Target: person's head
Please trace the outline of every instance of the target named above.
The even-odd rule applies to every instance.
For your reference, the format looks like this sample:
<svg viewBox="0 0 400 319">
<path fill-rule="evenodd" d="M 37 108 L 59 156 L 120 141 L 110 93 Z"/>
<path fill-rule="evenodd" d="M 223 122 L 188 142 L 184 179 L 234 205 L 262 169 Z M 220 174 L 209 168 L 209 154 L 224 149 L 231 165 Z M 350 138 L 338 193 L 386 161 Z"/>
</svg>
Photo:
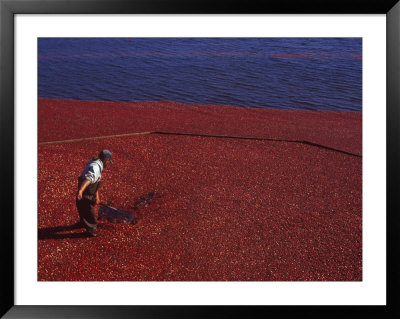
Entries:
<svg viewBox="0 0 400 319">
<path fill-rule="evenodd" d="M 99 154 L 99 156 L 98 156 L 103 163 L 103 167 L 105 168 L 106 167 L 108 162 L 109 162 L 113 163 L 112 158 L 112 154 L 109 150 L 103 149 Z"/>
</svg>

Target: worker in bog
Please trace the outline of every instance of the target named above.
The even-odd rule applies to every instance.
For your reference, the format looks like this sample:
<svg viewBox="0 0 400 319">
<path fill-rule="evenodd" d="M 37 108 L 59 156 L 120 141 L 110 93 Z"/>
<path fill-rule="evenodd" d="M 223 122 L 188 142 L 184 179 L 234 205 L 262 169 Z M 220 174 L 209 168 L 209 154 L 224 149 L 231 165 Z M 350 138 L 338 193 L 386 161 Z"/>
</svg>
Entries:
<svg viewBox="0 0 400 319">
<path fill-rule="evenodd" d="M 95 237 L 97 233 L 97 226 L 98 224 L 94 206 L 100 203 L 99 193 L 99 189 L 101 182 L 101 174 L 103 169 L 107 167 L 108 162 L 113 163 L 112 158 L 112 153 L 108 150 L 104 149 L 99 154 L 88 161 L 85 168 L 78 178 L 78 190 L 76 194 L 76 204 L 80 219 L 80 223 L 82 227 L 86 228 L 88 236 Z"/>
</svg>

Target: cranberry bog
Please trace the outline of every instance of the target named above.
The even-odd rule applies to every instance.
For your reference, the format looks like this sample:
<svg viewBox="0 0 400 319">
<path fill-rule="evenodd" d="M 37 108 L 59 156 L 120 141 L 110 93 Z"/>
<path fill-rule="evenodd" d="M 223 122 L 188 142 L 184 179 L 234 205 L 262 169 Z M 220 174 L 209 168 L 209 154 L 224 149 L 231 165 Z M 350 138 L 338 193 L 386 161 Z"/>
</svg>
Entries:
<svg viewBox="0 0 400 319">
<path fill-rule="evenodd" d="M 222 106 L 188 105 L 174 102 L 106 102 L 38 99 L 38 281 L 362 281 L 362 114 L 357 112 L 306 111 L 264 109 Z M 72 227 L 79 219 L 75 204 L 77 178 L 88 159 L 104 148 L 112 150 L 114 163 L 103 170 L 100 200 L 120 209 L 134 212 L 137 224 L 116 224 L 100 219 L 97 238 L 84 237 L 84 230 Z"/>
</svg>

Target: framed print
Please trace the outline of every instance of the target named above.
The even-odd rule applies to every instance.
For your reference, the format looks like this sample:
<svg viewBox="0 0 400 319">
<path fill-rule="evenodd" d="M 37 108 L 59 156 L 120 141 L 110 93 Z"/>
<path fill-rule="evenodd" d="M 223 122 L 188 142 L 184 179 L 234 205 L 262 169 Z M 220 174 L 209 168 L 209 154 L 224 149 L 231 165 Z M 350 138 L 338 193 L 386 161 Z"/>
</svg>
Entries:
<svg viewBox="0 0 400 319">
<path fill-rule="evenodd" d="M 231 5 L 169 1 L 15 1 L 1 1 L 1 126 L 3 193 L 3 244 L 2 315 L 6 317 L 189 317 L 232 314 L 293 315 L 303 317 L 328 313 L 335 317 L 374 314 L 385 319 L 399 315 L 396 288 L 398 276 L 395 244 L 398 240 L 396 211 L 398 146 L 399 62 L 399 5 L 398 1 L 301 2 Z"/>
</svg>

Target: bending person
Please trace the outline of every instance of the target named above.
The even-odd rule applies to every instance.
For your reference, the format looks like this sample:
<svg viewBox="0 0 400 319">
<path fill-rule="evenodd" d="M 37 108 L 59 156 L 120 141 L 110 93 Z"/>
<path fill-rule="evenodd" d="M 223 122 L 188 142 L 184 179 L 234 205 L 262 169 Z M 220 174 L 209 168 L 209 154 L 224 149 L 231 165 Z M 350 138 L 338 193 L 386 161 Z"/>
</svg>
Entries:
<svg viewBox="0 0 400 319">
<path fill-rule="evenodd" d="M 99 190 L 98 192 L 101 182 L 101 174 L 104 168 L 106 168 L 108 162 L 112 163 L 112 153 L 108 150 L 102 150 L 97 157 L 93 157 L 91 160 L 89 160 L 81 174 L 78 178 L 78 190 L 76 194 L 76 205 L 80 218 L 80 223 L 82 227 L 86 228 L 88 235 L 94 238 L 97 234 L 97 227 L 98 223 L 94 206 L 100 203 Z"/>
</svg>

